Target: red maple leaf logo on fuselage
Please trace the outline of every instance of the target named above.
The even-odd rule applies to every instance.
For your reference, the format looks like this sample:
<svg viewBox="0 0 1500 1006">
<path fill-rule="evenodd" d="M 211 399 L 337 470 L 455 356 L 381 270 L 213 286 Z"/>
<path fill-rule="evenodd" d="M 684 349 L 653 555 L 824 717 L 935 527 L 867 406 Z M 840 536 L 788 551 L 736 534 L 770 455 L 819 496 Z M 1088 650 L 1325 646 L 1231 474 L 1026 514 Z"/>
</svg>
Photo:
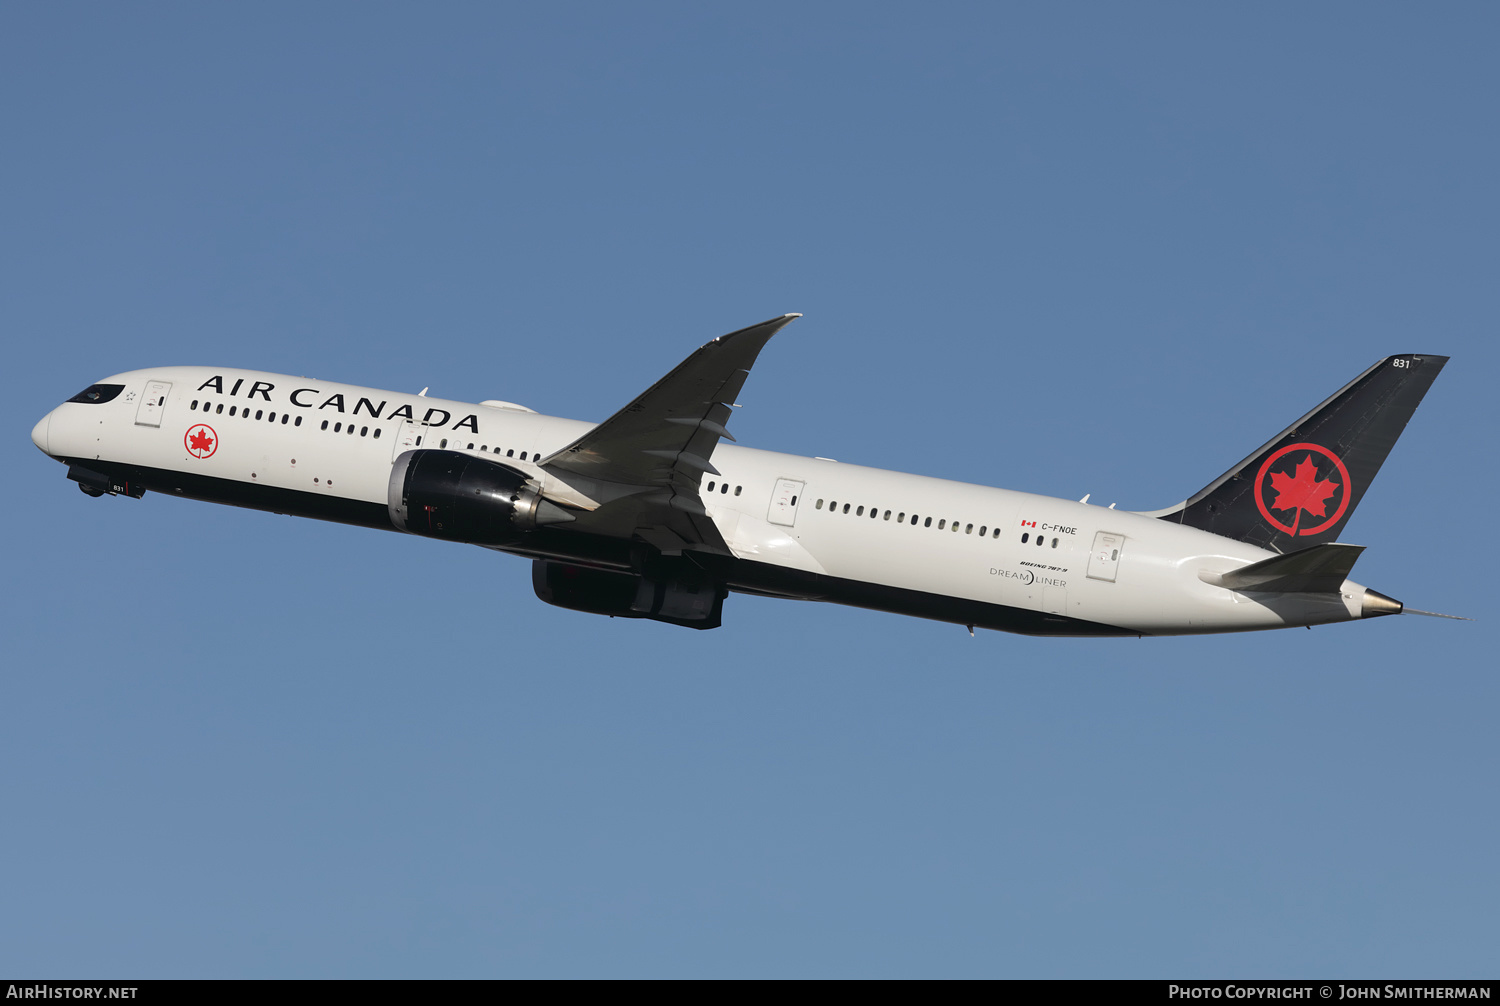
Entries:
<svg viewBox="0 0 1500 1006">
<path fill-rule="evenodd" d="M 1296 465 L 1293 475 L 1275 471 L 1270 474 L 1271 488 L 1277 495 L 1277 501 L 1271 505 L 1274 510 L 1297 510 L 1291 533 L 1296 536 L 1303 510 L 1311 516 L 1327 517 L 1327 502 L 1342 487 L 1336 482 L 1319 479 L 1317 469 L 1310 453 Z"/>
<path fill-rule="evenodd" d="M 189 448 L 194 452 L 204 452 L 209 450 L 215 442 L 205 429 L 192 434 L 189 439 Z"/>
</svg>

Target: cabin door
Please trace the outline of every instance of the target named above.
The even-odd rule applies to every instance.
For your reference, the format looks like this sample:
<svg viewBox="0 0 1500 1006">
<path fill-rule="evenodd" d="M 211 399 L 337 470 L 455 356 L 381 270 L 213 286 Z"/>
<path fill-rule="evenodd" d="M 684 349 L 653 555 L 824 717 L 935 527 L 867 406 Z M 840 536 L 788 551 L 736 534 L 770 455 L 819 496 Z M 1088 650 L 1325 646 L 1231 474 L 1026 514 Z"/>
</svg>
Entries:
<svg viewBox="0 0 1500 1006">
<path fill-rule="evenodd" d="M 804 487 L 804 482 L 787 479 L 778 479 L 775 484 L 769 510 L 768 519 L 769 523 L 785 526 L 794 526 L 799 499 Z"/>
<path fill-rule="evenodd" d="M 427 427 L 409 420 L 404 420 L 397 431 L 393 448 L 393 462 L 403 453 L 423 446 L 424 434 Z"/>
<path fill-rule="evenodd" d="M 170 382 L 148 381 L 145 392 L 139 404 L 135 425 L 160 427 L 162 415 L 167 397 L 172 386 Z"/>
<path fill-rule="evenodd" d="M 1100 531 L 1096 533 L 1088 564 L 1087 577 L 1112 582 L 1116 581 L 1118 565 L 1125 537 L 1117 533 Z"/>
</svg>

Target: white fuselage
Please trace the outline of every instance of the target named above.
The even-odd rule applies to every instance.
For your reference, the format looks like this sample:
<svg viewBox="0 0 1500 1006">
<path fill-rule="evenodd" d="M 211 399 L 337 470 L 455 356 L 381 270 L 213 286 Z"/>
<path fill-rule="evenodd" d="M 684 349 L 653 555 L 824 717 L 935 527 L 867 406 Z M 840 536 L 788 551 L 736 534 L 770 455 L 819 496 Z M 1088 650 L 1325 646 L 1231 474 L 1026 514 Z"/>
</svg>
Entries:
<svg viewBox="0 0 1500 1006">
<path fill-rule="evenodd" d="M 1176 634 L 1261 629 L 1358 619 L 1363 588 L 1349 580 L 1338 595 L 1256 595 L 1209 584 L 1201 575 L 1226 572 L 1274 555 L 1255 546 L 1145 515 L 1007 490 L 722 444 L 700 486 L 702 503 L 744 572 L 730 578 L 730 588 L 831 600 L 996 628 L 1015 628 L 1010 619 L 984 617 L 987 605 L 1033 616 L 1019 631 L 1048 632 L 1046 618 L 1083 622 L 1116 630 L 1114 634 Z M 151 490 L 390 528 L 385 514 L 392 464 L 402 452 L 416 447 L 455 450 L 496 460 L 528 474 L 547 492 L 554 477 L 534 463 L 573 441 L 594 424 L 545 416 L 513 406 L 476 405 L 282 375 L 220 368 L 172 367 L 123 373 L 104 380 L 126 390 L 104 404 L 64 403 L 38 423 L 32 437 L 47 454 L 73 464 L 109 466 L 142 479 Z M 598 543 L 565 527 L 547 532 L 544 546 L 503 549 L 525 555 L 554 555 L 588 563 Z"/>
</svg>

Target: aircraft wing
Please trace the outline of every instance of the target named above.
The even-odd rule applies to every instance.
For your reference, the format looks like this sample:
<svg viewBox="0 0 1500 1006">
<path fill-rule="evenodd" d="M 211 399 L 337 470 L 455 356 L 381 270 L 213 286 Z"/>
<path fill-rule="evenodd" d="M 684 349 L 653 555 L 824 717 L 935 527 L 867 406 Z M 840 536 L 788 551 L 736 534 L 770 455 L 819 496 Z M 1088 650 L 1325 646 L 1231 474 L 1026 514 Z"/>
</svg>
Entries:
<svg viewBox="0 0 1500 1006">
<path fill-rule="evenodd" d="M 633 401 L 580 438 L 540 461 L 541 466 L 568 481 L 571 475 L 610 486 L 612 499 L 578 521 L 575 529 L 638 537 L 668 553 L 696 546 L 726 551 L 724 542 L 703 508 L 698 488 L 704 474 L 719 474 L 710 460 L 720 438 L 734 439 L 725 428 L 735 401 L 761 349 L 775 333 L 801 315 L 787 314 L 718 338 L 703 346 Z"/>
</svg>

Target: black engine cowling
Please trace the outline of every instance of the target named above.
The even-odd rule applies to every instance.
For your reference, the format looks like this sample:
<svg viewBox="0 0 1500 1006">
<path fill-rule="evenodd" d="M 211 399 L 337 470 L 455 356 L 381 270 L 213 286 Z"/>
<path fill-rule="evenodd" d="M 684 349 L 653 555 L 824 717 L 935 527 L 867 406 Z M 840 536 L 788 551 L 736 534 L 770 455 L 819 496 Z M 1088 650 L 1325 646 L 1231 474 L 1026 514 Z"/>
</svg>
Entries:
<svg viewBox="0 0 1500 1006">
<path fill-rule="evenodd" d="M 644 618 L 697 629 L 720 627 L 723 601 L 727 592 L 715 579 L 686 562 L 651 571 L 652 575 L 587 567 L 550 560 L 539 560 L 533 562 L 533 586 L 538 597 L 547 603 L 564 608 L 615 617 Z"/>
<path fill-rule="evenodd" d="M 508 466 L 457 452 L 441 450 L 415 450 L 402 454 L 392 467 L 387 502 L 392 522 L 398 530 L 431 537 L 484 545 L 507 544 L 540 525 L 573 520 L 567 512 L 543 499 L 526 474 Z"/>
</svg>

